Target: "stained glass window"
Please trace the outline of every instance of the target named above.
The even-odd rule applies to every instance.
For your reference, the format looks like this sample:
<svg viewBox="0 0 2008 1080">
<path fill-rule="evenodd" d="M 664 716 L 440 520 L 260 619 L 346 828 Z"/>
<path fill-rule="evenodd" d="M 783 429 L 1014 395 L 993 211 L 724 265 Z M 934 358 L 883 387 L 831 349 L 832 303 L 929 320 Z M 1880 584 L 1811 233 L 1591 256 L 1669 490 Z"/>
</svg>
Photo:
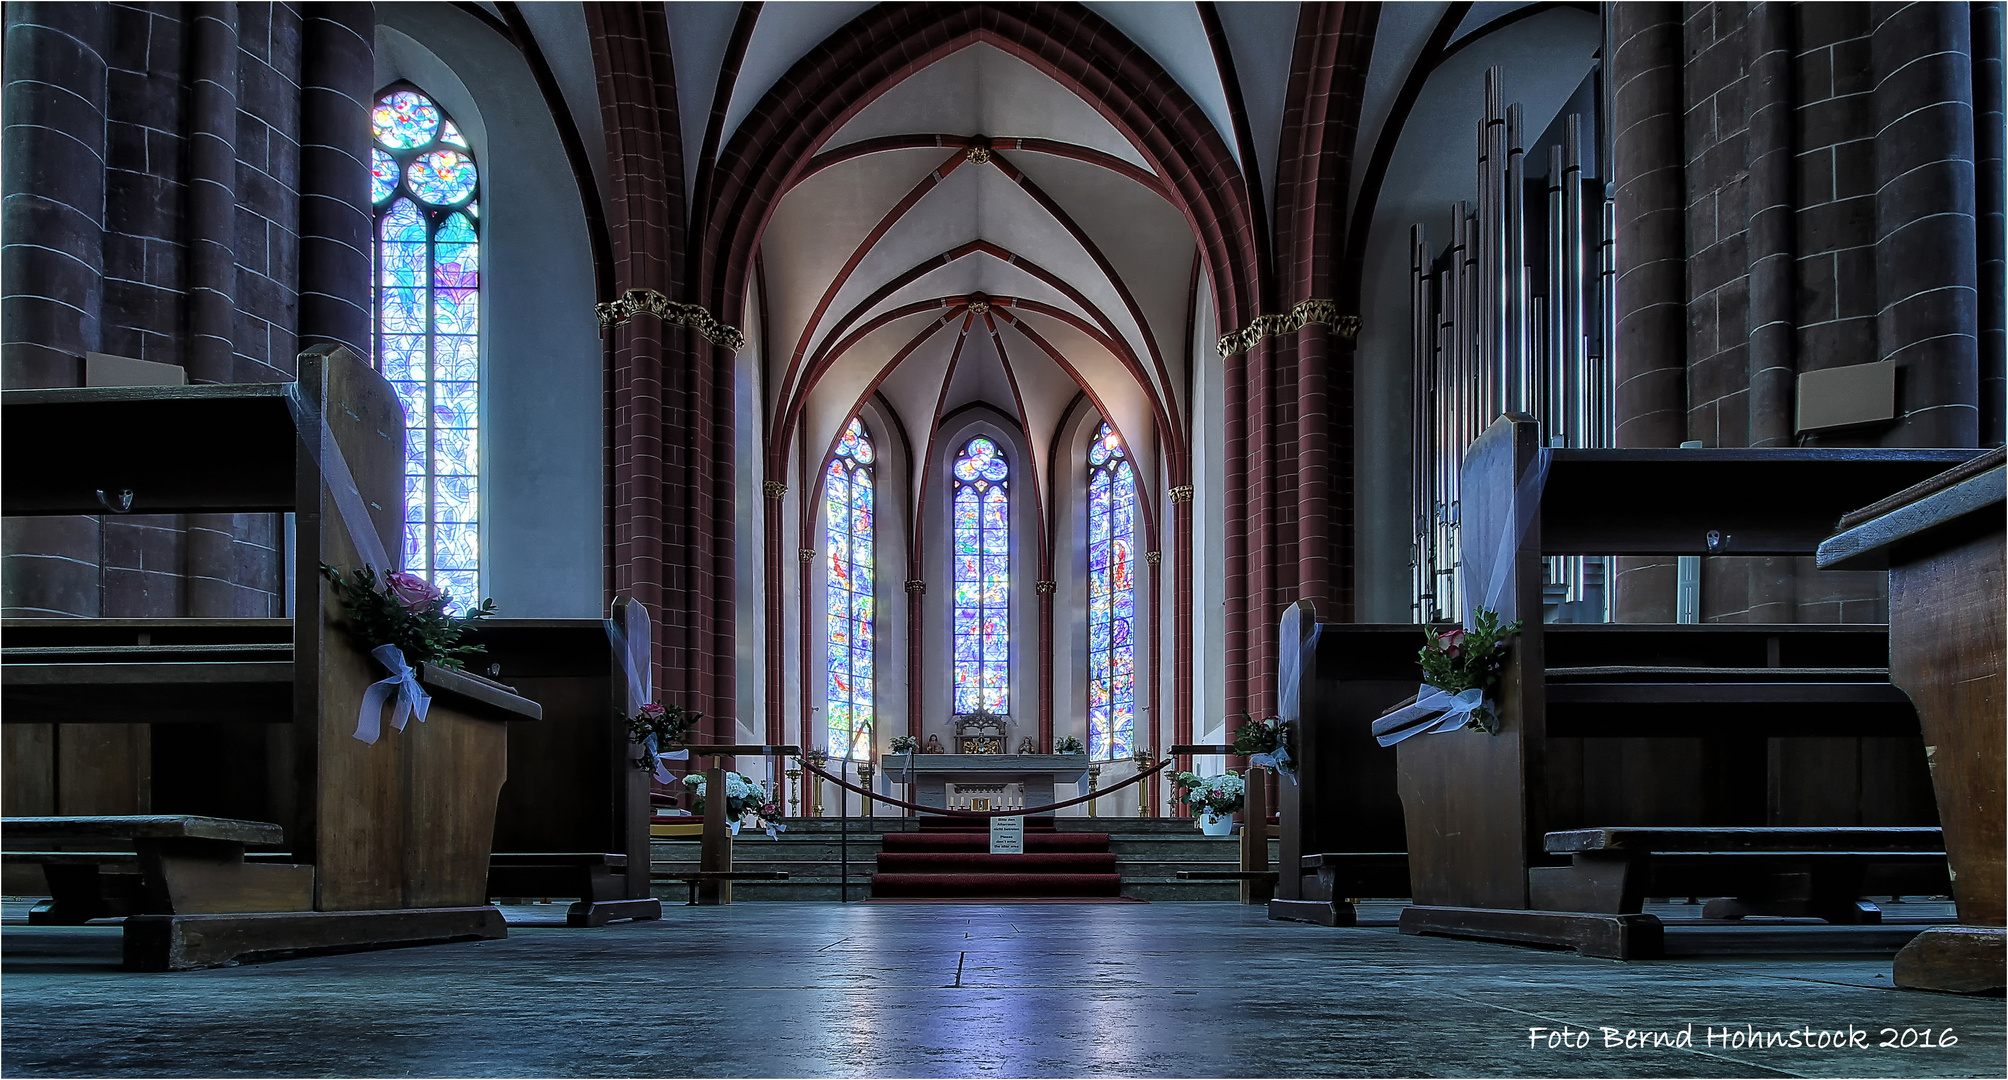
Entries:
<svg viewBox="0 0 2008 1080">
<path fill-rule="evenodd" d="M 1000 715 L 1008 713 L 1009 651 L 1010 641 L 1008 612 L 1010 559 L 1008 486 L 1009 466 L 997 445 L 985 436 L 971 438 L 956 458 L 952 469 L 954 713 L 962 716 L 981 712 Z"/>
<path fill-rule="evenodd" d="M 1117 433 L 1105 422 L 1088 449 L 1088 745 L 1090 760 L 1116 760 L 1130 756 L 1134 738 L 1136 689 L 1134 650 L 1135 604 L 1133 542 L 1136 495 L 1133 469 Z"/>
<path fill-rule="evenodd" d="M 859 422 L 854 419 L 845 431 L 825 474 L 825 505 L 828 569 L 828 752 L 835 757 L 863 760 L 869 757 L 875 728 L 873 631 L 874 535 L 873 443 Z"/>
<path fill-rule="evenodd" d="M 449 592 L 455 607 L 475 601 L 479 590 L 479 217 L 477 168 L 464 137 L 436 103 L 414 88 L 399 85 L 380 94 L 372 114 L 371 194 L 375 210 L 375 349 L 377 365 L 400 397 L 406 420 L 404 566 Z"/>
</svg>

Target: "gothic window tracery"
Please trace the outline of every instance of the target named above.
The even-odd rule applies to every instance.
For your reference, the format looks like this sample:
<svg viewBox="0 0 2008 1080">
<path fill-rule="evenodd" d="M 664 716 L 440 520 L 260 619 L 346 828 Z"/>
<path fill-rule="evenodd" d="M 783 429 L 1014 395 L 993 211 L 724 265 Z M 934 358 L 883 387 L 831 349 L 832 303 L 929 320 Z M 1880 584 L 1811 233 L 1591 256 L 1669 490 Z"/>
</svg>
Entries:
<svg viewBox="0 0 2008 1080">
<path fill-rule="evenodd" d="M 415 87 L 399 83 L 381 92 L 372 113 L 371 191 L 375 230 L 375 363 L 401 399 L 406 420 L 404 565 L 449 593 L 455 607 L 475 601 L 480 589 L 480 455 L 479 174 L 466 138 L 436 102 Z"/>
<path fill-rule="evenodd" d="M 1010 628 L 1008 611 L 1010 579 L 1009 463 L 993 440 L 981 434 L 969 440 L 954 460 L 952 471 L 953 615 L 953 710 L 957 715 L 1008 713 Z"/>
<path fill-rule="evenodd" d="M 826 526 L 828 643 L 827 668 L 828 751 L 832 756 L 860 760 L 869 758 L 874 736 L 874 464 L 875 454 L 871 438 L 855 418 L 847 427 L 826 470 L 824 489 Z"/>
<path fill-rule="evenodd" d="M 1129 757 L 1134 739 L 1136 690 L 1134 637 L 1135 619 L 1134 557 L 1133 539 L 1137 497 L 1133 469 L 1117 433 L 1104 422 L 1088 449 L 1088 747 L 1090 760 L 1105 761 Z"/>
</svg>

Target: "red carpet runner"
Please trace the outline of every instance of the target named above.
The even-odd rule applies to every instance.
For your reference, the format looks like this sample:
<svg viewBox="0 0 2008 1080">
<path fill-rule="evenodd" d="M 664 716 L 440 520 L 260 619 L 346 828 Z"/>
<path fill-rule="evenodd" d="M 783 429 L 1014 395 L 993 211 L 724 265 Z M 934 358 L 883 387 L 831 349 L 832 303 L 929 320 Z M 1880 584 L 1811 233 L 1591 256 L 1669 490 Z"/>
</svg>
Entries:
<svg viewBox="0 0 2008 1080">
<path fill-rule="evenodd" d="M 990 854 L 987 823 L 923 815 L 918 833 L 885 833 L 872 884 L 872 897 L 945 899 L 1112 898 L 1121 896 L 1121 881 L 1106 833 L 1057 833 L 1053 817 L 1027 817 L 1024 854 Z"/>
</svg>

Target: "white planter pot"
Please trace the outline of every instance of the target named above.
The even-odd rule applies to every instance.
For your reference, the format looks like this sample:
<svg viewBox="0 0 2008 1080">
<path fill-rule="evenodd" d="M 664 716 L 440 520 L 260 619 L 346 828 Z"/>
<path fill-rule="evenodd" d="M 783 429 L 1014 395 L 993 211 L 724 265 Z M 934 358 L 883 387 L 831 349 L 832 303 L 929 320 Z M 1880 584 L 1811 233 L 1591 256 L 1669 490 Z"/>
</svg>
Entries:
<svg viewBox="0 0 2008 1080">
<path fill-rule="evenodd" d="M 1232 834 L 1233 824 L 1231 814 L 1215 817 L 1211 811 L 1203 811 L 1199 819 L 1199 826 L 1202 833 L 1209 836 L 1228 836 Z"/>
</svg>

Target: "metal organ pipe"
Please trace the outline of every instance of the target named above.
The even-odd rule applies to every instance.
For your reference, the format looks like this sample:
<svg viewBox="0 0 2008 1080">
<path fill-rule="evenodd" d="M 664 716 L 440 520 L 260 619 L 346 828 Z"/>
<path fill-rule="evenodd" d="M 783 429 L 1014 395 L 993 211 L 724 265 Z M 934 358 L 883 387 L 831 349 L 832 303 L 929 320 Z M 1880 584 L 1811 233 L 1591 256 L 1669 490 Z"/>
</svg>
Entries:
<svg viewBox="0 0 2008 1080">
<path fill-rule="evenodd" d="M 1614 445 L 1612 348 L 1615 338 L 1615 209 L 1598 181 L 1584 176 L 1581 116 L 1564 117 L 1558 142 L 1535 159 L 1546 165 L 1545 178 L 1529 180 L 1522 106 L 1505 104 L 1501 71 L 1495 67 L 1485 75 L 1485 113 L 1477 129 L 1477 199 L 1451 208 L 1447 242 L 1438 252 L 1420 223 L 1410 230 L 1414 386 L 1412 569 L 1416 617 L 1423 622 L 1456 619 L 1460 612 L 1459 468 L 1466 449 L 1507 409 L 1533 414 L 1551 446 L 1590 447 Z M 1601 560 L 1574 556 L 1552 561 L 1547 576 L 1565 601 L 1580 602 Z"/>
</svg>

